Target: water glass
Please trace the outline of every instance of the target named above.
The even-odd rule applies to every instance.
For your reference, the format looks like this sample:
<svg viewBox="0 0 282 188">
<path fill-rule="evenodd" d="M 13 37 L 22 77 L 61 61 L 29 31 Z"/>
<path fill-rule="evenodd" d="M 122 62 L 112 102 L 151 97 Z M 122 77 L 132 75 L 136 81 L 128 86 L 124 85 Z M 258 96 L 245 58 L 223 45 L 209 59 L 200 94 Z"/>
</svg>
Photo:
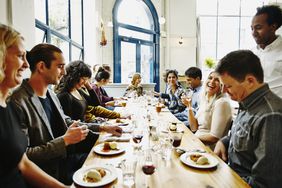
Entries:
<svg viewBox="0 0 282 188">
<path fill-rule="evenodd" d="M 166 138 L 162 140 L 161 143 L 161 149 L 162 147 L 161 153 L 162 159 L 166 160 L 164 161 L 169 161 L 171 159 L 172 149 L 172 145 L 171 140 L 170 138 Z"/>
<path fill-rule="evenodd" d="M 135 181 L 136 166 L 137 162 L 136 160 L 127 159 L 122 162 L 121 167 L 123 178 L 123 184 L 129 187 L 132 187 L 134 185 Z"/>
</svg>

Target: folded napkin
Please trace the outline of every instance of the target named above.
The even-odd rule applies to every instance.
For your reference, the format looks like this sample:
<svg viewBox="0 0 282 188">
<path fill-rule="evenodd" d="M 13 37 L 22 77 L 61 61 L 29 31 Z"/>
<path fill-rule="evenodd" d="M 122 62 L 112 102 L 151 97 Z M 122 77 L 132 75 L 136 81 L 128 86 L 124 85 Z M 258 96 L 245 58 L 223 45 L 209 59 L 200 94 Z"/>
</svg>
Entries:
<svg viewBox="0 0 282 188">
<path fill-rule="evenodd" d="M 122 134 L 122 136 L 120 137 L 108 135 L 106 135 L 103 137 L 101 139 L 102 142 L 106 142 L 104 141 L 110 142 L 114 141 L 119 142 L 126 142 L 130 141 L 131 137 L 131 135 L 129 134 Z"/>
</svg>

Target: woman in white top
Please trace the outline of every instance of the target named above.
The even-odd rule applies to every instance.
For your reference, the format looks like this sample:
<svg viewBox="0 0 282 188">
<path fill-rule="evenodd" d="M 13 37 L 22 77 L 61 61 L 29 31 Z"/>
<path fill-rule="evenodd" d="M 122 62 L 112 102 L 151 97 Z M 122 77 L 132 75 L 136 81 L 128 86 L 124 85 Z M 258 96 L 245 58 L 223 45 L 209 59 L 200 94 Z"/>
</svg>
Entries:
<svg viewBox="0 0 282 188">
<path fill-rule="evenodd" d="M 214 145 L 217 141 L 228 133 L 229 128 L 231 121 L 232 115 L 231 111 L 231 107 L 228 100 L 222 92 L 222 85 L 220 82 L 219 77 L 216 72 L 211 72 L 209 75 L 207 80 L 204 86 L 204 91 L 201 102 L 198 112 L 194 115 L 191 105 L 191 101 L 186 98 L 183 98 L 182 101 L 188 108 L 190 128 L 198 137 L 201 141 L 208 145 Z"/>
</svg>

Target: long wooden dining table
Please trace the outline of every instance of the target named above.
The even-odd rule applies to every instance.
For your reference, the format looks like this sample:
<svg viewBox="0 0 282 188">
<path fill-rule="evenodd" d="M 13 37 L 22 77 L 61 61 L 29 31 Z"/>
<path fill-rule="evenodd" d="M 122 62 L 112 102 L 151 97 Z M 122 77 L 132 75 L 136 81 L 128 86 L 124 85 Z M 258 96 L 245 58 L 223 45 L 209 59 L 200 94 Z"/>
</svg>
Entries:
<svg viewBox="0 0 282 188">
<path fill-rule="evenodd" d="M 218 160 L 217 166 L 213 168 L 201 169 L 188 166 L 181 162 L 179 154 L 174 150 L 172 151 L 171 158 L 168 162 L 159 158 L 155 173 L 150 176 L 148 184 L 150 188 L 191 188 L 246 188 L 250 186 L 222 160 L 216 155 L 212 151 L 209 147 L 204 145 L 184 124 L 180 122 L 167 110 L 164 110 L 158 114 L 158 118 L 164 123 L 177 122 L 178 128 L 184 131 L 181 144 L 181 148 L 191 151 L 198 150 L 204 150 Z M 122 160 L 127 159 L 137 158 L 138 162 L 136 168 L 135 183 L 133 187 L 139 188 L 144 187 L 145 175 L 142 171 L 140 160 L 142 163 L 142 157 L 136 156 L 131 142 L 118 142 L 119 147 L 125 148 L 125 152 L 117 155 L 112 155 L 108 156 L 96 154 L 95 152 L 91 151 L 82 168 L 95 164 L 96 165 L 111 165 L 116 168 L 117 176 L 116 180 L 102 187 L 112 187 L 117 188 L 122 187 L 126 187 L 123 183 L 122 170 L 118 166 Z M 143 138 L 142 142 L 148 142 L 150 138 L 149 136 Z M 95 145 L 100 144 L 102 140 L 100 138 Z M 74 184 L 72 187 L 81 187 Z M 119 109 L 120 110 L 124 110 L 127 108 Z M 154 108 L 153 106 L 148 108 Z"/>
</svg>

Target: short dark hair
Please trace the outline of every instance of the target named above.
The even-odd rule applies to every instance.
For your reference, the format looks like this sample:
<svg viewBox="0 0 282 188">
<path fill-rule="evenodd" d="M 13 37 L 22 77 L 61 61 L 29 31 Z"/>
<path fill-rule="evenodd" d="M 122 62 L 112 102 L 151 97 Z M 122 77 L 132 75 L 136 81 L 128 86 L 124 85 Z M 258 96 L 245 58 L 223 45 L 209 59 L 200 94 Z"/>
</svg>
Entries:
<svg viewBox="0 0 282 188">
<path fill-rule="evenodd" d="M 95 80 L 99 82 L 103 79 L 107 80 L 108 79 L 110 78 L 110 74 L 109 71 L 105 70 L 104 68 L 100 67 L 97 72 L 95 76 Z"/>
<path fill-rule="evenodd" d="M 196 79 L 198 77 L 199 77 L 201 81 L 202 77 L 202 73 L 200 68 L 196 67 L 192 67 L 188 68 L 185 72 L 185 76 L 190 77 Z"/>
<path fill-rule="evenodd" d="M 57 87 L 56 92 L 59 93 L 65 91 L 70 92 L 74 87 L 80 80 L 80 78 L 85 77 L 91 78 L 92 73 L 91 70 L 90 66 L 86 64 L 82 61 L 78 60 L 79 61 L 74 61 L 70 63 L 66 66 L 66 75 L 64 75 L 60 82 L 60 83 Z"/>
<path fill-rule="evenodd" d="M 282 22 L 282 10 L 279 6 L 275 5 L 268 5 L 260 7 L 257 8 L 257 12 L 255 16 L 257 16 L 263 14 L 267 14 L 268 18 L 267 17 L 267 22 L 269 25 L 276 24 L 277 24 L 277 29 L 281 26 Z"/>
<path fill-rule="evenodd" d="M 175 75 L 178 80 L 178 71 L 174 69 L 175 70 L 168 70 L 166 73 L 166 77 L 165 78 L 167 82 L 168 75 L 171 73 Z"/>
<path fill-rule="evenodd" d="M 51 44 L 43 43 L 42 43 L 35 46 L 28 52 L 27 53 L 27 60 L 29 63 L 31 72 L 35 72 L 35 68 L 38 62 L 42 61 L 44 62 L 46 67 L 50 69 L 51 63 L 54 59 L 55 61 L 54 52 L 61 53 L 63 52 L 57 47 Z"/>
<path fill-rule="evenodd" d="M 244 81 L 247 74 L 249 74 L 253 75 L 257 79 L 259 83 L 263 83 L 264 76 L 263 74 L 263 70 L 261 65 L 260 60 L 252 51 L 248 50 L 238 50 L 229 53 L 220 60 L 215 70 L 217 72 L 221 75 L 226 73 L 232 77 L 236 80 L 240 82 Z"/>
</svg>

